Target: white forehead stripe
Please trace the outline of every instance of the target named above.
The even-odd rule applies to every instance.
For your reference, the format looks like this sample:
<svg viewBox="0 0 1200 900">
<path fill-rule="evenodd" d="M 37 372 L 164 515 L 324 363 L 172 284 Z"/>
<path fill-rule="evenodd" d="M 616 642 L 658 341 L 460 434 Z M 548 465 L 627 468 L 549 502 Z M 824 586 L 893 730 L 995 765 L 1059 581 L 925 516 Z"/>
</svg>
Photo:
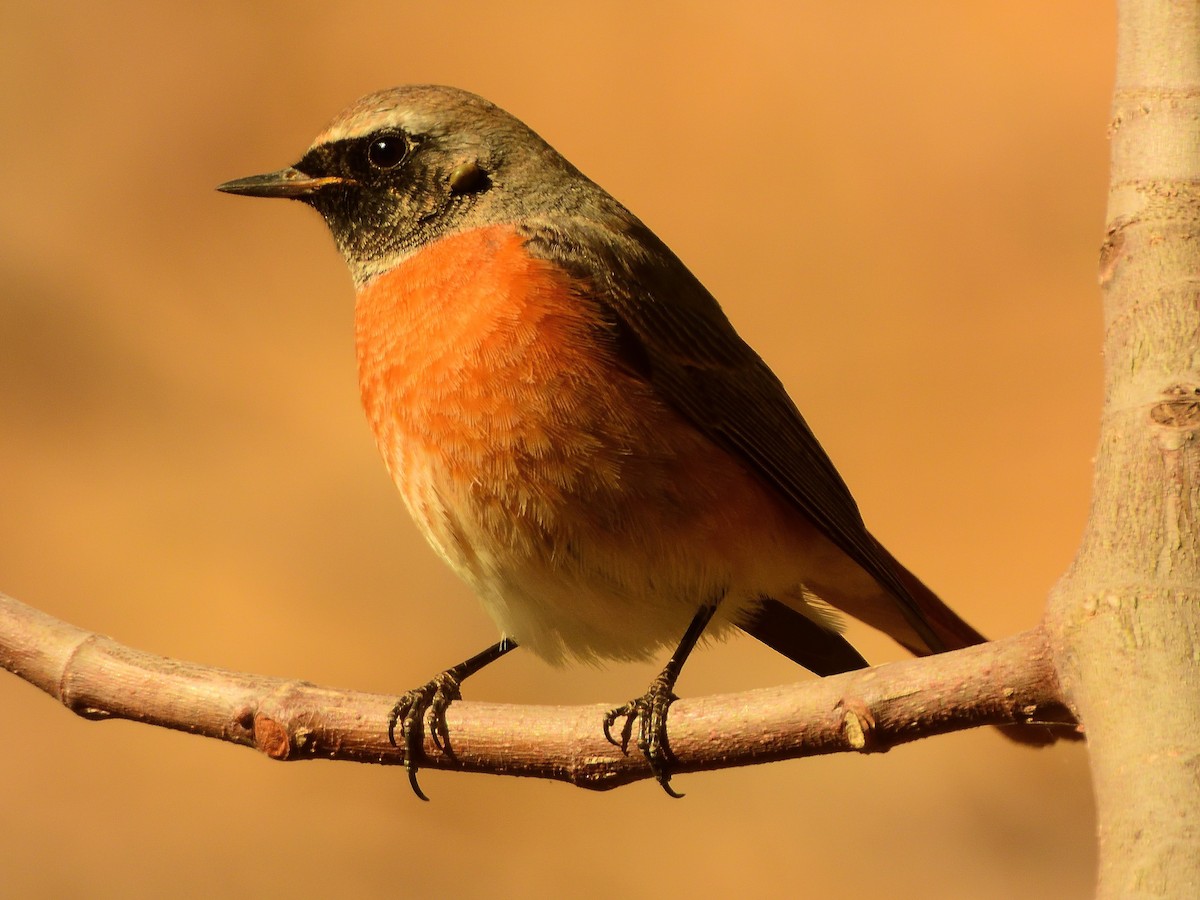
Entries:
<svg viewBox="0 0 1200 900">
<path fill-rule="evenodd" d="M 412 133 L 423 133 L 433 128 L 436 120 L 432 117 L 410 109 L 381 106 L 373 110 L 355 109 L 349 114 L 341 116 L 314 140 L 314 145 L 356 138 L 378 131 L 390 128 L 399 128 Z"/>
</svg>

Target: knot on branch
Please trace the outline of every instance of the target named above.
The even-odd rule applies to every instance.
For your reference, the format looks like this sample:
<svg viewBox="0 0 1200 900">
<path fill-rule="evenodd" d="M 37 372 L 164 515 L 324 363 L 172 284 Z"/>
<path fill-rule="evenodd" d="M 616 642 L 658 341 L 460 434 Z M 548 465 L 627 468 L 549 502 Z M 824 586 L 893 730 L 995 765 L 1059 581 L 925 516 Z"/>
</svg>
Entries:
<svg viewBox="0 0 1200 900">
<path fill-rule="evenodd" d="M 859 752 L 870 752 L 876 748 L 876 719 L 865 703 L 859 699 L 848 700 L 844 699 L 839 702 L 837 707 L 842 713 L 841 731 L 848 747 Z"/>
<path fill-rule="evenodd" d="M 272 759 L 285 760 L 291 756 L 292 748 L 291 738 L 286 728 L 275 720 L 263 714 L 255 714 L 253 721 L 253 734 L 255 747 Z"/>
<path fill-rule="evenodd" d="M 1165 429 L 1194 430 L 1200 422 L 1200 386 L 1183 384 L 1175 384 L 1162 391 L 1165 399 L 1151 407 L 1149 414 L 1152 421 Z"/>
</svg>

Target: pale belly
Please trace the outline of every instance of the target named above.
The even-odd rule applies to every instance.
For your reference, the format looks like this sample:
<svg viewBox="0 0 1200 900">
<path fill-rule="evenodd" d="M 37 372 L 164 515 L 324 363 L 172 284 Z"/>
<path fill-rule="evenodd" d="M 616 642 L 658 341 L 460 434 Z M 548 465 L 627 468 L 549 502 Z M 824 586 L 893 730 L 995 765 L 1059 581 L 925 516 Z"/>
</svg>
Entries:
<svg viewBox="0 0 1200 900">
<path fill-rule="evenodd" d="M 397 482 L 414 519 L 433 547 L 475 591 L 501 632 L 549 661 L 645 658 L 664 646 L 673 648 L 702 604 L 719 604 L 707 636 L 719 636 L 757 601 L 769 595 L 803 609 L 808 606 L 798 574 L 805 566 L 803 541 L 766 498 L 747 497 L 756 487 L 731 463 L 698 468 L 694 459 L 665 466 L 645 458 L 627 458 L 618 485 L 599 493 L 592 484 L 582 497 L 541 482 L 536 473 L 522 472 L 508 481 L 464 481 L 448 476 L 437 459 L 393 467 L 410 473 Z M 828 618 L 819 607 L 814 609 L 816 619 Z"/>
</svg>

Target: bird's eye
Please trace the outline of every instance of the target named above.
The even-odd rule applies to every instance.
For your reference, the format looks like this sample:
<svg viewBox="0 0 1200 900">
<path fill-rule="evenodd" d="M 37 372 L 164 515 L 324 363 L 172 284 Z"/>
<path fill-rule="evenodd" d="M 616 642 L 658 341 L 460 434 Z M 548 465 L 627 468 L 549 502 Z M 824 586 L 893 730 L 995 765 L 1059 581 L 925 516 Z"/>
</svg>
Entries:
<svg viewBox="0 0 1200 900">
<path fill-rule="evenodd" d="M 367 148 L 367 160 L 375 168 L 382 170 L 390 170 L 399 165 L 407 155 L 408 145 L 403 134 L 396 132 L 390 132 L 381 134 L 373 138 Z"/>
</svg>

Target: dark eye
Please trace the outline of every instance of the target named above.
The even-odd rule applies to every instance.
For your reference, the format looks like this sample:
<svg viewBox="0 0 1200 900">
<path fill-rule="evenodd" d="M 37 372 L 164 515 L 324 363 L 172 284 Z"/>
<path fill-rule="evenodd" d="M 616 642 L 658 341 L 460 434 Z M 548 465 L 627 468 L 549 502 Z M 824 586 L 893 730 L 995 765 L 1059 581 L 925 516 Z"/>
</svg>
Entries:
<svg viewBox="0 0 1200 900">
<path fill-rule="evenodd" d="M 389 132 L 378 135 L 371 139 L 367 149 L 367 160 L 373 167 L 383 170 L 388 170 L 396 167 L 402 162 L 408 152 L 408 145 L 403 134 L 396 132 Z"/>
</svg>

